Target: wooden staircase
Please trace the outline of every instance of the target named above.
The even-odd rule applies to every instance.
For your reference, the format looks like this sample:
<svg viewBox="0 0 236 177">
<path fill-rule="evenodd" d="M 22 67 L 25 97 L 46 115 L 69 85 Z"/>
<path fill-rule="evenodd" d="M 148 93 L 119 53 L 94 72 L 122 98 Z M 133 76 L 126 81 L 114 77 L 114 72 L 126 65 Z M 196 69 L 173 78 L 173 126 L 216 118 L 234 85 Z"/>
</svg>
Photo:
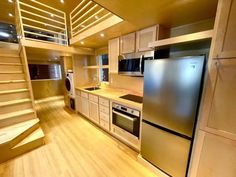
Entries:
<svg viewBox="0 0 236 177">
<path fill-rule="evenodd" d="M 0 48 L 0 163 L 31 150 L 44 144 L 44 134 L 42 130 L 39 125 L 39 120 L 36 116 L 36 113 L 34 109 L 33 102 L 32 94 L 28 84 L 29 77 L 25 70 L 22 60 L 24 60 L 20 56 L 18 50 Z"/>
</svg>

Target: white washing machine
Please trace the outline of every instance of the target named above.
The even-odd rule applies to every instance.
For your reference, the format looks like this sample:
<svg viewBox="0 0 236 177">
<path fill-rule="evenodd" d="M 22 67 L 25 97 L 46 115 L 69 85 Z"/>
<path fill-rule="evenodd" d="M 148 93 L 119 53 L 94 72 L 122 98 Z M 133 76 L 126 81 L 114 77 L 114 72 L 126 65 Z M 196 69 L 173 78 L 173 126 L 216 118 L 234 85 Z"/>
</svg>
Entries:
<svg viewBox="0 0 236 177">
<path fill-rule="evenodd" d="M 73 98 L 75 97 L 74 81 L 73 78 L 73 72 L 67 72 L 66 76 L 65 83 L 66 90 L 69 96 Z"/>
</svg>

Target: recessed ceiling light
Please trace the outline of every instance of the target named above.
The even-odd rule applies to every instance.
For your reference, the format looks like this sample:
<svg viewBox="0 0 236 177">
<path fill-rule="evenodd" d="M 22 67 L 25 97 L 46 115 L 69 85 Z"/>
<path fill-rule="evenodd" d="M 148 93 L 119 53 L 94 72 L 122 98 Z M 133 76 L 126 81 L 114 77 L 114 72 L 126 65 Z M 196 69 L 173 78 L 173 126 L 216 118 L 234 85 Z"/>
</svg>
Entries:
<svg viewBox="0 0 236 177">
<path fill-rule="evenodd" d="M 7 37 L 11 36 L 7 33 L 5 32 L 0 32 L 0 36 L 3 37 L 7 38 Z"/>
<path fill-rule="evenodd" d="M 103 37 L 105 36 L 104 33 L 101 33 L 100 36 Z"/>
<path fill-rule="evenodd" d="M 83 45 L 84 45 L 84 41 L 79 42 Z"/>
<path fill-rule="evenodd" d="M 82 28 L 86 27 L 84 26 L 86 25 L 81 25 Z"/>
<path fill-rule="evenodd" d="M 95 19 L 99 19 L 99 18 L 96 14 Z"/>
<path fill-rule="evenodd" d="M 8 14 L 10 15 L 8 16 L 13 17 L 13 14 L 11 13 Z"/>
<path fill-rule="evenodd" d="M 51 17 L 54 17 L 54 14 L 51 14 Z"/>
<path fill-rule="evenodd" d="M 13 0 L 8 0 L 9 3 L 13 3 Z"/>
<path fill-rule="evenodd" d="M 60 0 L 61 3 L 64 3 L 64 0 Z"/>
</svg>

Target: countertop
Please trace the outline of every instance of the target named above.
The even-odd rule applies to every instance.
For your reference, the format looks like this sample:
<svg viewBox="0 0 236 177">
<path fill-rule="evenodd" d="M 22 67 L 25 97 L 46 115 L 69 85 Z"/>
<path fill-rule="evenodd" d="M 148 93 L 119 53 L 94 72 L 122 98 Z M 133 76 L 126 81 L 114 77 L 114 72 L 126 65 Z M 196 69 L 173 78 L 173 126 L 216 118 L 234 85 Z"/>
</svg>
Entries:
<svg viewBox="0 0 236 177">
<path fill-rule="evenodd" d="M 109 99 L 114 102 L 122 104 L 125 106 L 131 107 L 137 109 L 141 111 L 142 109 L 142 103 L 138 103 L 124 99 L 118 97 L 128 94 L 132 94 L 140 96 L 143 96 L 140 93 L 129 90 L 117 88 L 109 87 L 100 87 L 100 89 L 92 91 L 85 90 L 85 88 L 92 87 L 90 86 L 85 86 L 83 87 L 76 87 L 76 89 L 87 93 L 96 95 Z"/>
</svg>

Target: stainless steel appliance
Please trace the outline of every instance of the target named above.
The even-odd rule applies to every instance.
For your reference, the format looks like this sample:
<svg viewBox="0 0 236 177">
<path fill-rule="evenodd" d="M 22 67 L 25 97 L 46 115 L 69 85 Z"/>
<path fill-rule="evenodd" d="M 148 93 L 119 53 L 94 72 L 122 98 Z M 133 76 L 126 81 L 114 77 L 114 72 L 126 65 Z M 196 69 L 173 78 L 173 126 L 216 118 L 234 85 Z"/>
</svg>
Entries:
<svg viewBox="0 0 236 177">
<path fill-rule="evenodd" d="M 128 94 L 118 97 L 124 99 L 138 103 L 142 103 L 143 101 L 143 97 L 136 95 L 131 94 Z"/>
<path fill-rule="evenodd" d="M 119 60 L 118 65 L 119 72 L 117 72 L 121 75 L 138 76 L 143 76 L 144 70 L 144 62 L 145 60 L 149 60 L 153 59 L 154 53 L 155 52 L 150 52 L 146 53 L 140 53 L 128 54 L 124 56 L 124 55 L 119 56 Z"/>
<path fill-rule="evenodd" d="M 130 133 L 138 138 L 139 138 L 140 133 L 140 111 L 134 110 L 136 109 L 129 108 L 125 106 L 115 103 L 113 103 L 112 108 L 112 124 Z"/>
<path fill-rule="evenodd" d="M 145 62 L 144 90 L 143 107 L 142 135 L 141 148 L 141 153 L 142 157 L 170 176 L 177 177 L 182 177 L 187 176 L 187 172 L 193 139 L 195 125 L 197 118 L 198 107 L 200 100 L 201 88 L 204 69 L 205 56 L 194 56 L 192 57 L 188 57 L 172 59 L 164 59 L 148 61 Z"/>
</svg>

